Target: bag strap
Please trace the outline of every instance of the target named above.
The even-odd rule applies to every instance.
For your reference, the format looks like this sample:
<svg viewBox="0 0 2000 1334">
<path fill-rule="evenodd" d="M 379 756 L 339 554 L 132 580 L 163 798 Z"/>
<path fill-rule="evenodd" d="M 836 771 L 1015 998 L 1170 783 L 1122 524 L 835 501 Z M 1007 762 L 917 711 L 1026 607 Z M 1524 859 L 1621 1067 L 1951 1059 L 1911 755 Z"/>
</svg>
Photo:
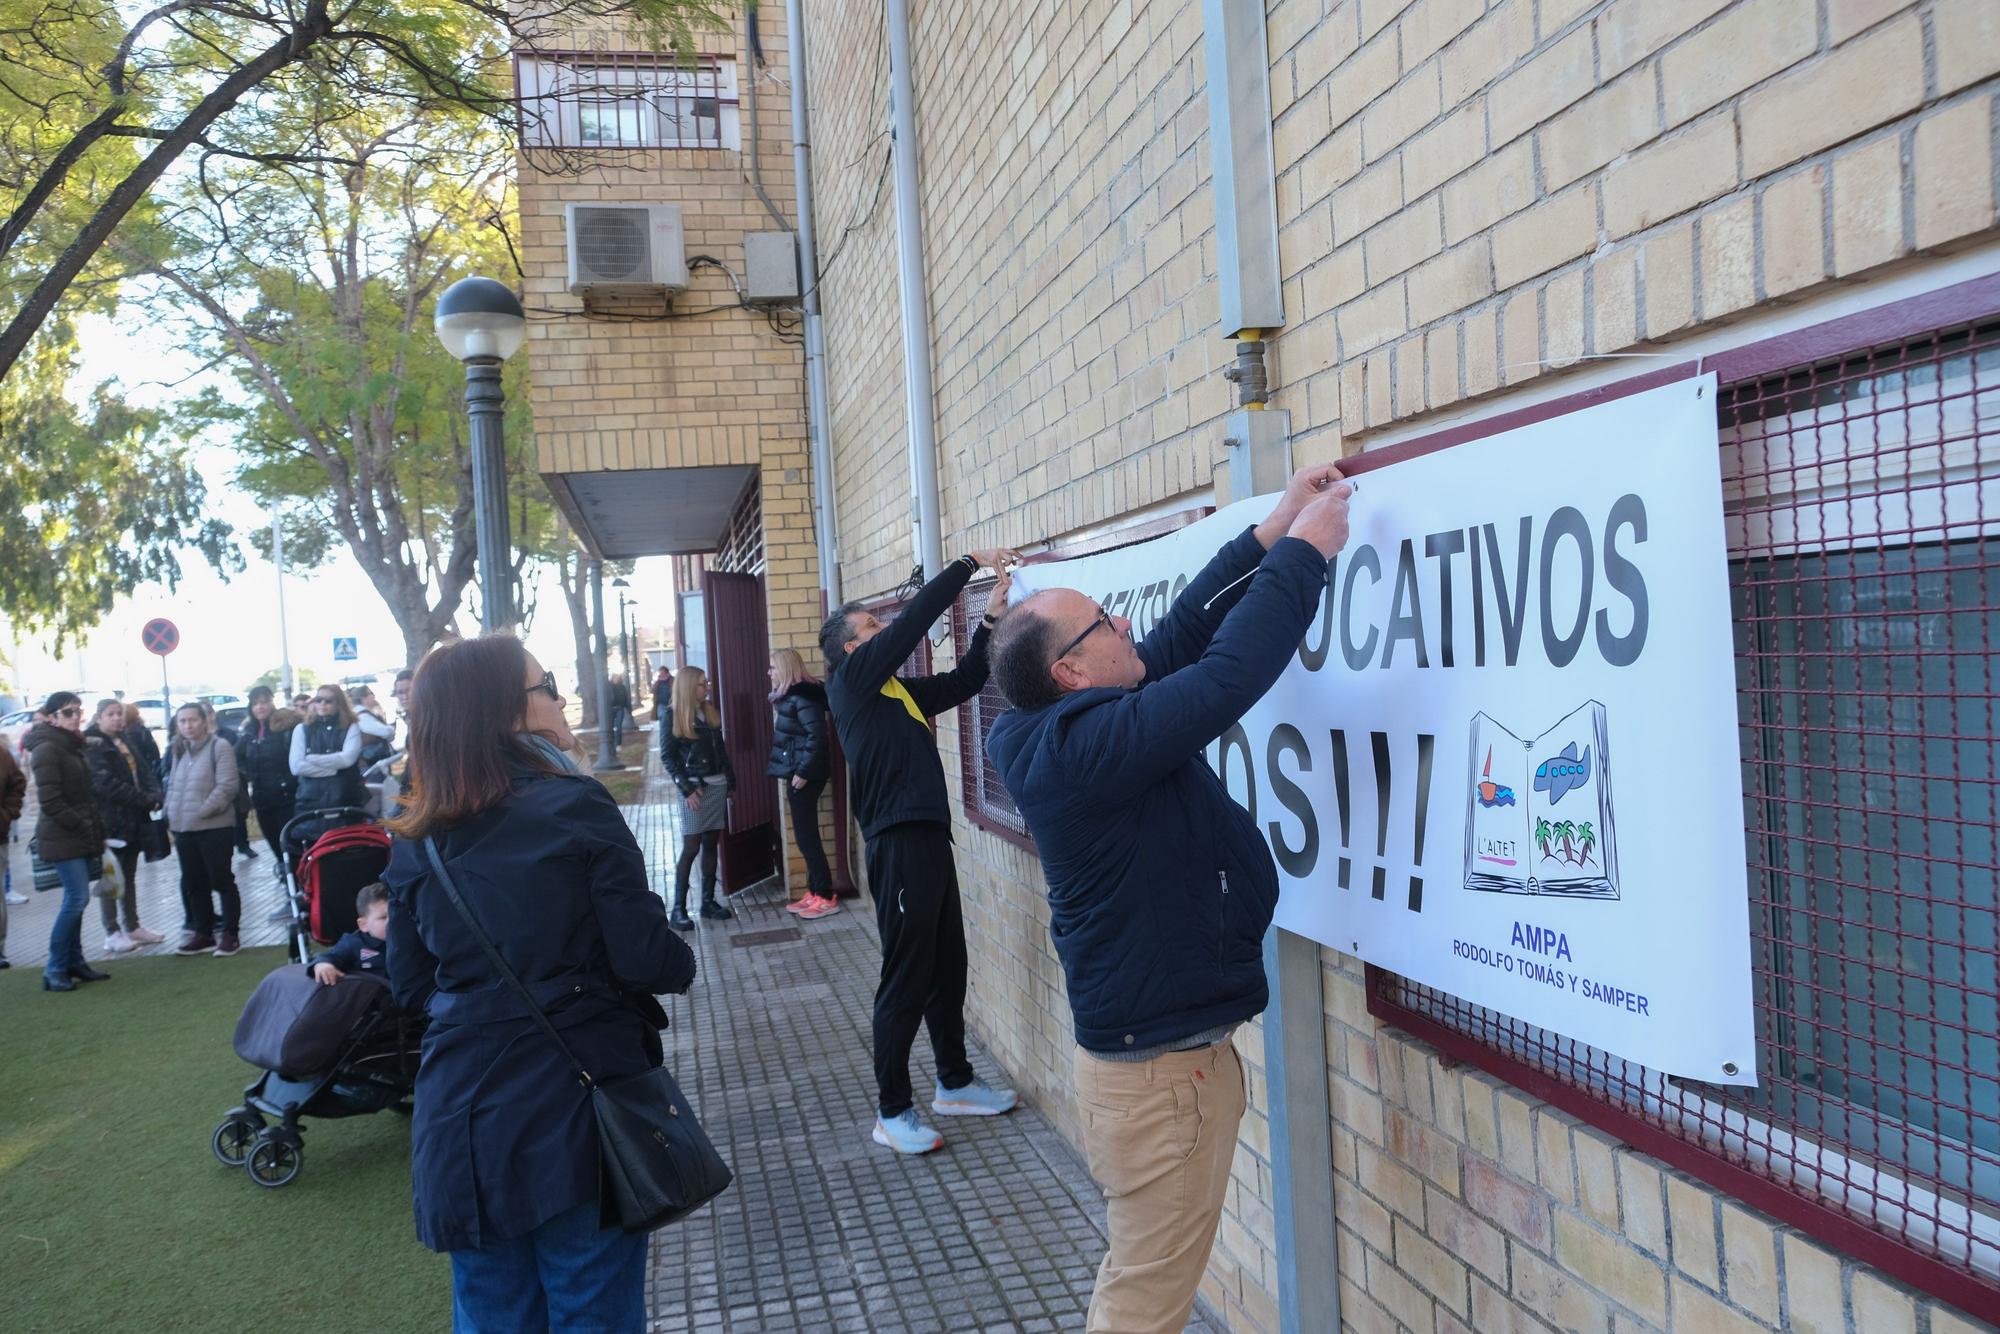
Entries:
<svg viewBox="0 0 2000 1334">
<path fill-rule="evenodd" d="M 424 841 L 430 864 L 442 887 L 494 967 L 515 989 L 536 1022 L 567 1058 L 585 1089 L 595 1089 L 596 1083 L 512 968 L 508 965 L 469 908 L 444 864 L 433 838 L 427 837 Z"/>
</svg>

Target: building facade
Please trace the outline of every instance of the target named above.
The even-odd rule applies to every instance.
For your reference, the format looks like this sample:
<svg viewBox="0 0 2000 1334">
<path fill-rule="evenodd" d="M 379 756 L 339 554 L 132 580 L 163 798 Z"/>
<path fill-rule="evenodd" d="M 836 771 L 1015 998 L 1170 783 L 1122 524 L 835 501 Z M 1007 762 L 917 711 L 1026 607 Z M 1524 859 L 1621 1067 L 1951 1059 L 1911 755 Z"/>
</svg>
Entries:
<svg viewBox="0 0 2000 1334">
<path fill-rule="evenodd" d="M 1265 13 L 1284 325 L 1266 332 L 1273 407 L 1290 412 L 1294 463 L 1331 460 L 1569 406 L 1688 362 L 1722 377 L 1725 486 L 1735 503 L 1800 506 L 1827 495 L 1879 495 L 1869 527 L 1778 562 L 1734 549 L 1760 1023 L 1775 1101 L 1735 1108 L 1743 1124 L 1800 1131 L 1719 1153 L 1686 1118 L 1693 1094 L 1645 1075 L 1590 1081 L 1546 1039 L 1320 950 L 1341 1326 L 1362 1330 L 1971 1330 L 2000 1307 L 2000 1061 L 1996 1056 L 1994 883 L 1995 478 L 2000 476 L 2000 237 L 1994 229 L 2000 6 L 1979 0 L 1272 0 Z M 1228 499 L 1222 422 L 1234 403 L 1220 314 L 1203 6 L 1159 0 L 908 2 L 944 546 L 1087 549 Z M 888 598 L 913 566 L 883 8 L 807 0 L 815 197 L 828 351 L 834 505 L 846 595 Z M 963 811 L 955 830 L 974 963 L 969 1021 L 1023 1090 L 1075 1141 L 1069 1018 L 1035 857 L 978 751 L 991 697 L 937 728 Z M 1253 1095 L 1203 1299 L 1233 1330 L 1277 1330 L 1286 1286 L 1264 1032 L 1238 1033 Z M 1778 435 L 1816 452 L 1778 462 Z M 1882 740 L 1845 754 L 1835 740 L 1860 733 Z"/>
</svg>

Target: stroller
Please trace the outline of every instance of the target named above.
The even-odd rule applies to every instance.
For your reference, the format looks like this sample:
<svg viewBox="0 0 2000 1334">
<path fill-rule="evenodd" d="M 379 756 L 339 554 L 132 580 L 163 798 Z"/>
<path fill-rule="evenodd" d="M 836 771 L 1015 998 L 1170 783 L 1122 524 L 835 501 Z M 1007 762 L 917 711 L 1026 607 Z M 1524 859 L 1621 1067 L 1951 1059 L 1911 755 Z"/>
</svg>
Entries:
<svg viewBox="0 0 2000 1334">
<path fill-rule="evenodd" d="M 389 861 L 391 837 L 364 808 L 340 807 L 303 813 L 288 821 L 279 835 L 284 853 L 287 899 L 292 913 L 288 941 L 292 962 L 305 963 L 316 945 L 331 945 L 347 928 L 358 890 L 383 876 Z"/>
<path fill-rule="evenodd" d="M 304 967 L 289 963 L 267 975 L 245 1007 L 235 1032 L 235 1051 L 265 1072 L 245 1089 L 243 1103 L 225 1113 L 210 1138 L 214 1156 L 227 1167 L 242 1167 L 257 1186 L 275 1189 L 293 1182 L 303 1167 L 302 1116 L 333 1118 L 372 1114 L 390 1107 L 407 1114 L 417 1071 L 425 1021 L 396 1008 L 387 983 L 367 974 L 350 974 L 332 986 L 321 986 Z"/>
</svg>

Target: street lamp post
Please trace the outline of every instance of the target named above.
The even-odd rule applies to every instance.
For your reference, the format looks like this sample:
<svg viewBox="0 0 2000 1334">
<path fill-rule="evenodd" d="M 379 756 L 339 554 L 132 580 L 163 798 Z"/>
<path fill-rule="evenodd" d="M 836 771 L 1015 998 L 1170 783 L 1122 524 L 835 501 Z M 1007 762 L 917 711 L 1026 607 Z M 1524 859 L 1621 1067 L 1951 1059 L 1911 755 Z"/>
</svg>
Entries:
<svg viewBox="0 0 2000 1334">
<path fill-rule="evenodd" d="M 620 642 L 622 664 L 628 683 L 634 680 L 633 638 L 628 629 L 629 624 L 627 613 L 628 604 L 626 591 L 630 586 L 627 580 L 621 577 L 613 580 L 613 587 L 619 590 Z"/>
<path fill-rule="evenodd" d="M 515 292 L 495 280 L 470 276 L 453 284 L 437 299 L 435 329 L 445 348 L 467 367 L 466 404 L 471 427 L 477 568 L 482 597 L 482 629 L 488 631 L 511 626 L 515 620 L 515 604 L 512 590 L 504 457 L 502 363 L 518 349 L 525 338 L 525 316 Z"/>
</svg>

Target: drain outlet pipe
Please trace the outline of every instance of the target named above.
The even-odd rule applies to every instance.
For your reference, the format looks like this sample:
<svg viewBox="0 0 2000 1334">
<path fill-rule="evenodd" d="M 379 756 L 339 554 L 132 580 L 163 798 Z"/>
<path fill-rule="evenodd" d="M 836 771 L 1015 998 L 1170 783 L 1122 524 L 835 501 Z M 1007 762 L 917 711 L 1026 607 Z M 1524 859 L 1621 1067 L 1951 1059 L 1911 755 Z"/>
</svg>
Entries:
<svg viewBox="0 0 2000 1334">
<path fill-rule="evenodd" d="M 790 47 L 790 86 L 799 263 L 803 293 L 808 423 L 815 530 L 824 616 L 842 602 L 837 517 L 831 453 L 830 420 L 826 389 L 826 367 L 816 251 L 810 147 L 806 32 L 802 0 L 786 0 L 787 37 Z"/>
<path fill-rule="evenodd" d="M 766 189 L 761 174 L 761 156 L 762 140 L 759 128 L 759 83 L 764 64 L 761 35 L 758 25 L 758 7 L 754 0 L 747 5 L 746 24 L 750 58 L 747 65 L 748 88 L 740 91 L 748 112 L 750 177 L 754 190 L 765 208 L 781 230 L 790 230 L 790 223 Z"/>
<path fill-rule="evenodd" d="M 918 182 L 910 41 L 907 0 L 884 0 L 889 47 L 891 128 L 905 376 L 907 433 L 913 489 L 916 556 L 927 579 L 943 570 L 930 328 Z"/>
</svg>

